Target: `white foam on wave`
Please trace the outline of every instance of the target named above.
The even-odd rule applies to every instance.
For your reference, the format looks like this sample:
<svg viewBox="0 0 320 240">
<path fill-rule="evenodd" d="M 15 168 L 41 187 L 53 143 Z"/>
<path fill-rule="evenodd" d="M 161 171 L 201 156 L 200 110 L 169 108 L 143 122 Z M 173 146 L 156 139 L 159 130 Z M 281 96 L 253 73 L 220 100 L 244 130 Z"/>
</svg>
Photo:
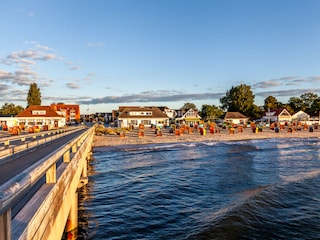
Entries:
<svg viewBox="0 0 320 240">
<path fill-rule="evenodd" d="M 281 179 L 286 183 L 299 182 L 303 181 L 307 179 L 311 179 L 319 176 L 320 174 L 320 169 L 319 169 L 308 172 L 302 173 L 301 173 L 297 175 L 291 176 L 280 176 Z"/>
</svg>

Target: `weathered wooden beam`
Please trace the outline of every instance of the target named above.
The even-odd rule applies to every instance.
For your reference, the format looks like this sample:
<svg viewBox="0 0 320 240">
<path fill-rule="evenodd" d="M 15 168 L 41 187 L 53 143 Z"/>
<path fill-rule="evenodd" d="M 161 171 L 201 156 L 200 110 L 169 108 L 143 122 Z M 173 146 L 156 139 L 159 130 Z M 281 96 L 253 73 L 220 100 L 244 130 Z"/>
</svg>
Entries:
<svg viewBox="0 0 320 240">
<path fill-rule="evenodd" d="M 46 183 L 56 183 L 56 164 L 54 164 L 47 170 L 46 175 Z"/>
<path fill-rule="evenodd" d="M 0 217 L 0 239 L 7 240 L 11 240 L 11 209 L 8 209 L 7 211 L 3 213 Z"/>
</svg>

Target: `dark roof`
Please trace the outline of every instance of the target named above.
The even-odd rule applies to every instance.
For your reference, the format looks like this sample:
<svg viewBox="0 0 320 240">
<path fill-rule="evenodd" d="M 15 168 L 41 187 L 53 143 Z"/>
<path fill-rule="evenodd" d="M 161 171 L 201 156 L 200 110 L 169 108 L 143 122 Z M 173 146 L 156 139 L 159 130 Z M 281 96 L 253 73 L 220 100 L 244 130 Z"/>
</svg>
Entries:
<svg viewBox="0 0 320 240">
<path fill-rule="evenodd" d="M 162 111 L 166 110 L 164 109 L 170 109 L 166 106 L 119 106 L 118 111 L 121 112 L 125 109 L 127 108 L 131 108 L 129 109 L 134 108 L 154 108 L 154 107 L 158 108 Z"/>
<path fill-rule="evenodd" d="M 118 118 L 142 118 L 140 117 L 147 118 L 168 118 L 168 116 L 164 113 L 157 107 L 125 107 L 121 112 Z M 145 112 L 147 111 L 151 111 L 153 113 L 150 115 L 129 115 L 129 112 Z M 119 109 L 120 111 L 120 106 Z"/>
<path fill-rule="evenodd" d="M 31 106 L 16 116 L 16 117 L 20 118 L 18 117 L 62 117 L 64 116 L 60 115 L 49 106 Z M 34 111 L 45 111 L 45 114 L 41 114 L 33 115 L 32 112 Z"/>
<path fill-rule="evenodd" d="M 249 118 L 239 112 L 227 112 L 224 118 L 225 119 L 234 119 Z"/>
<path fill-rule="evenodd" d="M 270 109 L 270 113 L 275 113 L 271 116 L 279 116 L 284 110 L 288 112 L 290 114 L 287 110 L 286 108 L 278 108 L 276 109 Z M 268 111 L 267 112 L 266 110 L 265 115 L 267 115 Z"/>
</svg>

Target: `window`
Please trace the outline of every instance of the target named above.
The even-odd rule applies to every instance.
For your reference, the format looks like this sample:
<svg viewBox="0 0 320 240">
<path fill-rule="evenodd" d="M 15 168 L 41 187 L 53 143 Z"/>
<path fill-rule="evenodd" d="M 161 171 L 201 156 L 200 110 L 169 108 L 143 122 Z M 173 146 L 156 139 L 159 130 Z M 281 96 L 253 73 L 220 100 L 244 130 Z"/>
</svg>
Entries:
<svg viewBox="0 0 320 240">
<path fill-rule="evenodd" d="M 32 115 L 46 115 L 46 110 L 33 110 L 32 113 Z"/>
</svg>

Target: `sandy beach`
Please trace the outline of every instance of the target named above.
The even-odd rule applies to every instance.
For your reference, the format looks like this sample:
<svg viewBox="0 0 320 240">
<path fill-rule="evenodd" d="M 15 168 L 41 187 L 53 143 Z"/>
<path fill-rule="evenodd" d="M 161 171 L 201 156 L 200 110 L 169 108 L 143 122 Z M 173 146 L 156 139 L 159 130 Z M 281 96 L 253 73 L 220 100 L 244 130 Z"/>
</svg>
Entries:
<svg viewBox="0 0 320 240">
<path fill-rule="evenodd" d="M 234 141 L 247 140 L 262 139 L 285 138 L 320 138 L 320 130 L 315 128 L 313 132 L 310 132 L 308 129 L 291 132 L 289 133 L 287 129 L 281 130 L 277 133 L 273 130 L 266 128 L 261 132 L 255 133 L 252 132 L 251 128 L 244 128 L 242 132 L 237 132 L 237 129 L 234 134 L 229 134 L 229 131 L 225 129 L 220 129 L 220 133 L 210 134 L 207 130 L 206 135 L 201 135 L 198 131 L 194 131 L 190 134 L 188 133 L 177 136 L 173 133 L 169 133 L 167 129 L 162 129 L 162 136 L 157 136 L 153 130 L 147 127 L 144 131 L 144 137 L 138 137 L 138 130 L 126 132 L 124 137 L 120 137 L 119 135 L 96 135 L 94 138 L 94 148 L 97 150 L 101 150 L 106 147 L 123 145 L 142 144 L 174 143 L 180 142 L 184 142 L 219 141 Z"/>
</svg>

